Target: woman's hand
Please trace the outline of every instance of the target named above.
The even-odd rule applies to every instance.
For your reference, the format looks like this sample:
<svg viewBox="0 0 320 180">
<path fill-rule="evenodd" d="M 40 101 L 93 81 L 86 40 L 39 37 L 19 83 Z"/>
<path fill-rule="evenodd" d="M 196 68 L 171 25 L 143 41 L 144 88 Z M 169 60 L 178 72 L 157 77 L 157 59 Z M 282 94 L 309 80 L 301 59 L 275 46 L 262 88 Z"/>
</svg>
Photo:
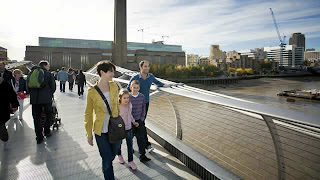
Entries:
<svg viewBox="0 0 320 180">
<path fill-rule="evenodd" d="M 136 127 L 140 126 L 139 125 L 139 123 L 135 122 L 133 122 L 133 125 Z"/>
<path fill-rule="evenodd" d="M 87 140 L 89 145 L 93 146 L 93 137 L 89 138 Z"/>
</svg>

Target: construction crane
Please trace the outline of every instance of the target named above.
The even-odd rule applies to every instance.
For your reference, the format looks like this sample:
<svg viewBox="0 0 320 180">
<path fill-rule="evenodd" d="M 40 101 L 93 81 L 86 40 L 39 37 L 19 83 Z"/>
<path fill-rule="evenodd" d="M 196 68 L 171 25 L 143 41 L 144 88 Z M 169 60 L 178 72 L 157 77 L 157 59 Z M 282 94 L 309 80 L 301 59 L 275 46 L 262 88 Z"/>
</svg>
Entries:
<svg viewBox="0 0 320 180">
<path fill-rule="evenodd" d="M 283 64 L 283 52 L 284 48 L 286 45 L 285 40 L 286 36 L 283 37 L 283 39 L 281 38 L 279 29 L 276 21 L 275 16 L 272 10 L 272 8 L 270 8 L 270 10 L 273 20 L 278 36 L 280 43 L 280 61 L 279 65 L 282 66 Z"/>
<path fill-rule="evenodd" d="M 142 42 L 144 42 L 143 35 L 144 29 L 139 29 L 138 32 L 141 31 L 142 33 Z"/>
</svg>

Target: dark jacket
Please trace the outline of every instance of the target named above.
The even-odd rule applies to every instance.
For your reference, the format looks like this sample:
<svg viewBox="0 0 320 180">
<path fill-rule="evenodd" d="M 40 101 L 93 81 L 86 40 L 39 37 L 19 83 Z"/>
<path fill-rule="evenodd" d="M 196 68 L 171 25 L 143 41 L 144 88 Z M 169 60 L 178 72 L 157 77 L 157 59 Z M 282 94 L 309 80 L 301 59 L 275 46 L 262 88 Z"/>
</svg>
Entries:
<svg viewBox="0 0 320 180">
<path fill-rule="evenodd" d="M 26 94 L 30 94 L 29 93 L 26 80 L 22 77 L 20 77 L 19 82 L 19 87 L 18 92 L 26 92 Z M 12 83 L 15 88 L 15 84 L 16 82 L 14 76 L 12 79 Z"/>
<path fill-rule="evenodd" d="M 13 77 L 12 72 L 6 69 L 5 70 L 3 76 L 4 80 L 8 82 L 9 84 L 10 82 L 10 81 L 12 78 Z"/>
<path fill-rule="evenodd" d="M 76 82 L 78 85 L 82 85 L 86 84 L 86 78 L 84 74 L 82 73 L 78 73 L 80 74 L 77 74 L 76 78 Z"/>
<path fill-rule="evenodd" d="M 42 68 L 44 71 L 44 81 L 42 85 L 42 88 L 29 88 L 30 96 L 30 104 L 47 104 L 52 103 L 52 101 L 53 95 L 56 89 L 56 86 L 54 78 L 52 74 L 44 68 Z M 36 67 L 31 68 L 34 69 L 38 67 Z"/>
<path fill-rule="evenodd" d="M 1 101 L 0 106 L 0 125 L 2 125 L 7 122 L 10 118 L 10 103 L 12 107 L 15 108 L 19 106 L 19 103 L 17 99 L 17 96 L 12 86 L 7 81 L 3 80 L 3 81 L 0 85 L 0 97 Z"/>
<path fill-rule="evenodd" d="M 68 82 L 74 82 L 74 78 L 75 74 L 72 70 L 72 72 L 68 72 Z"/>
</svg>

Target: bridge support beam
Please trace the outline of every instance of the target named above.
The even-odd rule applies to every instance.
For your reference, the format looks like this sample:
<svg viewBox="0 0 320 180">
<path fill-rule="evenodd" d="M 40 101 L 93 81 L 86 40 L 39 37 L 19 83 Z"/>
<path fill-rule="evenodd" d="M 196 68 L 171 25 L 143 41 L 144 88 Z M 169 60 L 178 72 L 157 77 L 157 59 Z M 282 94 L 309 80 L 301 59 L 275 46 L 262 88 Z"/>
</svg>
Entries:
<svg viewBox="0 0 320 180">
<path fill-rule="evenodd" d="M 176 138 L 180 139 L 181 141 L 182 139 L 182 129 L 180 115 L 177 107 L 174 101 L 171 96 L 172 95 L 168 95 L 167 97 L 171 105 L 172 106 L 176 121 Z"/>
<path fill-rule="evenodd" d="M 263 118 L 271 134 L 275 149 L 277 159 L 278 171 L 278 179 L 281 180 L 285 180 L 285 166 L 284 157 L 283 155 L 281 143 L 277 129 L 274 122 L 273 121 L 271 117 L 262 115 Z"/>
</svg>

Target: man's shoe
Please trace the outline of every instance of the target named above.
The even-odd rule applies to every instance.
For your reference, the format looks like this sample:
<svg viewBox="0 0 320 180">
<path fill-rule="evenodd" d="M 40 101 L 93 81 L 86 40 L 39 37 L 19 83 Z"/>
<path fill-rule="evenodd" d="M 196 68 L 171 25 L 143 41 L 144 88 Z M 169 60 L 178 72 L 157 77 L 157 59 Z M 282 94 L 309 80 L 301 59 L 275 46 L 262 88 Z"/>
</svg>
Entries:
<svg viewBox="0 0 320 180">
<path fill-rule="evenodd" d="M 152 152 L 154 149 L 150 144 L 146 149 L 148 152 Z"/>
<path fill-rule="evenodd" d="M 43 142 L 43 138 L 41 139 L 36 139 L 37 143 L 37 144 L 41 144 Z"/>
<path fill-rule="evenodd" d="M 49 133 L 45 133 L 46 138 L 50 137 L 51 135 L 52 137 L 52 133 L 50 131 Z"/>
<path fill-rule="evenodd" d="M 141 155 L 143 156 L 140 156 L 140 162 L 146 162 L 152 160 L 145 155 Z"/>
</svg>

